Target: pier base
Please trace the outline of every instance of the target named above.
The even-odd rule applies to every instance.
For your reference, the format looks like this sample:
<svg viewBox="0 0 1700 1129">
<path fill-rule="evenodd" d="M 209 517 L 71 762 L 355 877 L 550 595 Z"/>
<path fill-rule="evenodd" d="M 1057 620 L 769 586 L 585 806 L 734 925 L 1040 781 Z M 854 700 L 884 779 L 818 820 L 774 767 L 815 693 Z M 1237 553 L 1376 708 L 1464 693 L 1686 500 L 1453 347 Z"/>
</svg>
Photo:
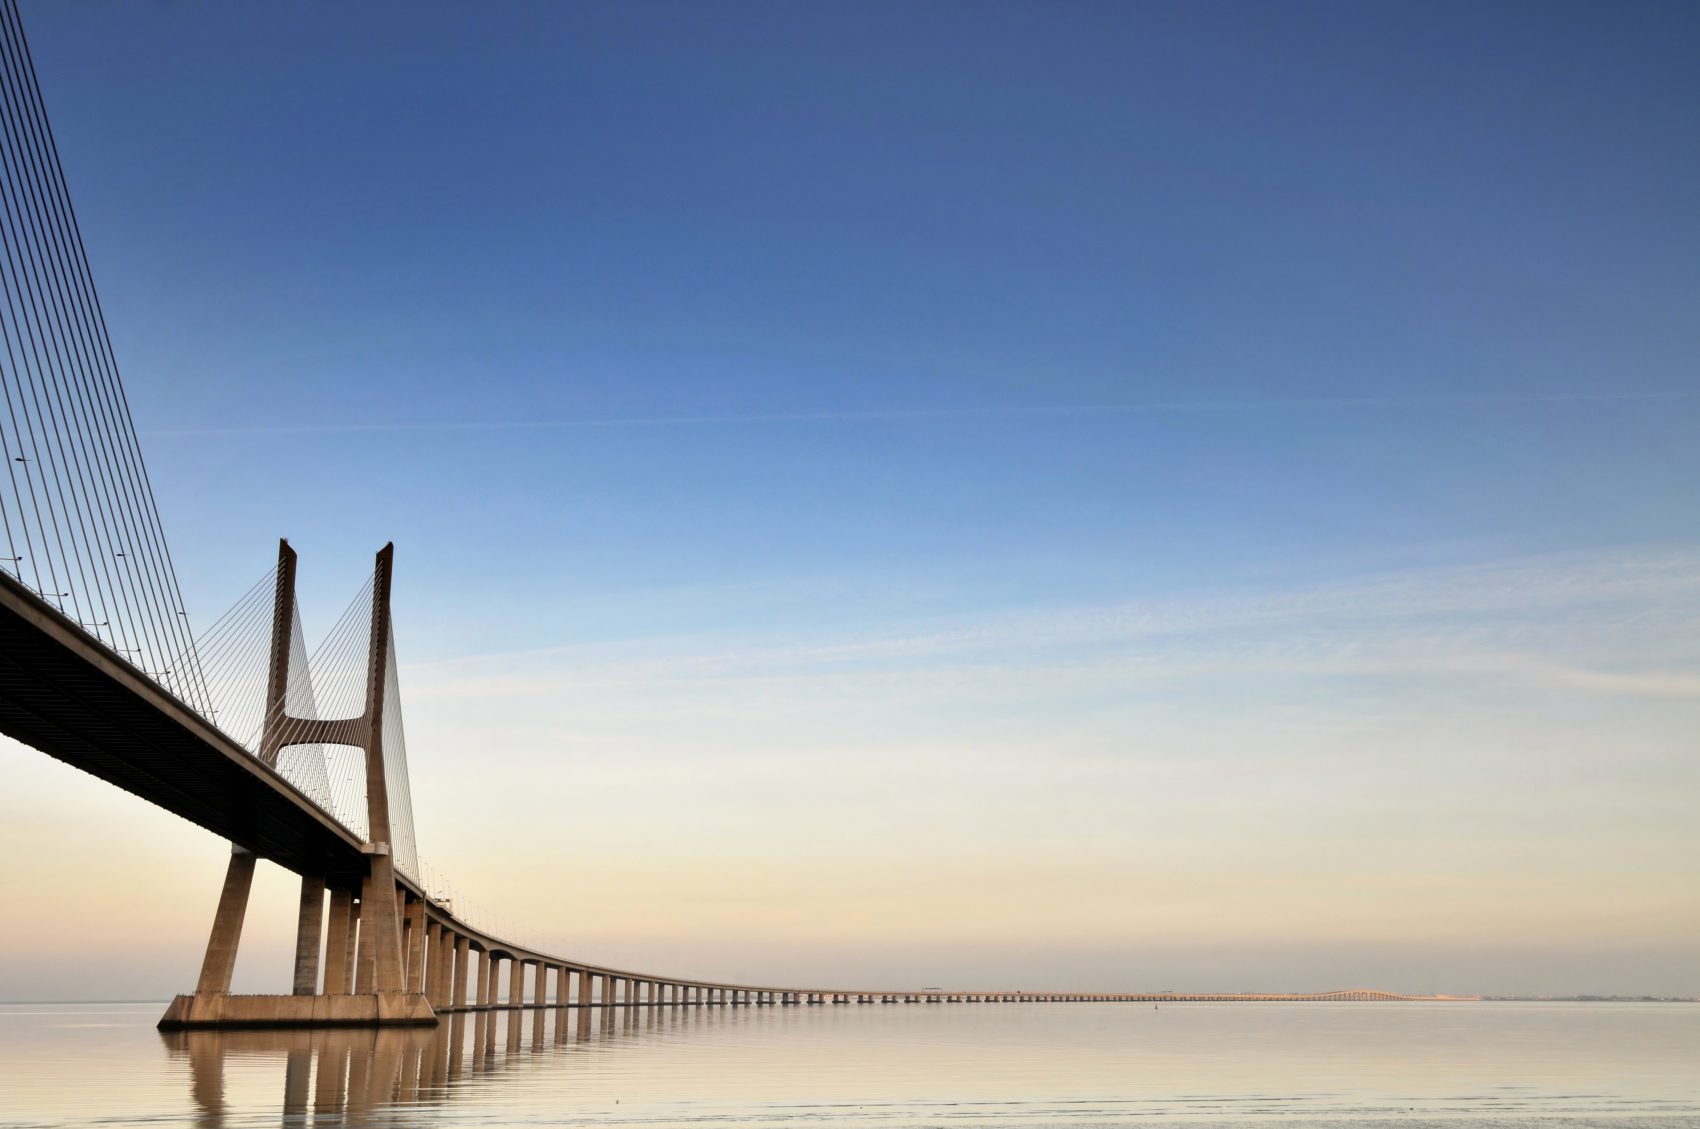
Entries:
<svg viewBox="0 0 1700 1129">
<path fill-rule="evenodd" d="M 423 993 L 388 991 L 359 994 L 310 995 L 238 995 L 203 993 L 176 996 L 157 1026 L 163 1030 L 198 1028 L 365 1027 L 435 1025 L 439 1020 Z"/>
</svg>

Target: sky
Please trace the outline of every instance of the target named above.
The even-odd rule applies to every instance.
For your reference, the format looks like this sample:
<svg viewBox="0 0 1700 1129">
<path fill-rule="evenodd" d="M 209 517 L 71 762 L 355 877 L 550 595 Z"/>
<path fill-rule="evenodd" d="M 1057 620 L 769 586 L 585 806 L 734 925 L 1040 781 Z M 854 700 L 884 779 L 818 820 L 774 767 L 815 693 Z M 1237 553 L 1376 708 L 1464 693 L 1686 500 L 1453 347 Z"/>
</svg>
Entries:
<svg viewBox="0 0 1700 1129">
<path fill-rule="evenodd" d="M 390 539 L 419 854 L 487 922 L 577 959 L 699 978 L 1036 988 L 1700 994 L 1700 630 L 1700 152 L 1693 144 L 1700 10 L 1679 4 L 375 4 L 25 3 L 23 17 L 188 607 L 205 628 L 271 565 L 279 535 L 298 548 L 308 637 L 327 631 Z M 153 998 L 192 987 L 227 853 L 214 836 L 28 749 L 0 743 L 1 896 L 9 915 L 0 998 Z M 235 987 L 287 990 L 295 879 L 263 865 Z"/>
</svg>

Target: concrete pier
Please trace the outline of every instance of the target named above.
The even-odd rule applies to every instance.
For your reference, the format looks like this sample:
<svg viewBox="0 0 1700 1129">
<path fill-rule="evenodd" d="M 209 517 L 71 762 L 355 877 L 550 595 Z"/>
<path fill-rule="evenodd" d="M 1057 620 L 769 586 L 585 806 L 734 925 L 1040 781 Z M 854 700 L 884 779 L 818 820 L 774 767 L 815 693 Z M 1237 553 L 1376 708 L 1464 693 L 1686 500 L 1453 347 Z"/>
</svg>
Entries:
<svg viewBox="0 0 1700 1129">
<path fill-rule="evenodd" d="M 235 847 L 230 857 L 196 990 L 196 996 L 228 993 L 232 977 L 251 888 L 256 859 L 251 853 Z"/>
<path fill-rule="evenodd" d="M 233 846 L 194 994 L 176 997 L 160 1021 L 160 1027 L 389 1025 L 434 1023 L 437 1018 L 423 991 L 427 950 L 426 904 L 398 880 L 391 853 L 390 810 L 383 751 L 385 698 L 390 660 L 390 588 L 394 546 L 387 545 L 375 557 L 368 642 L 365 708 L 360 717 L 328 721 L 290 715 L 289 661 L 294 620 L 296 553 L 282 540 L 274 578 L 272 627 L 264 713 L 257 753 L 259 762 L 272 768 L 284 747 L 326 742 L 358 744 L 365 753 L 367 826 L 358 925 L 340 886 L 333 895 L 329 936 L 322 935 L 325 873 L 303 867 L 291 995 L 229 995 L 256 861 L 250 849 Z M 348 939 L 353 938 L 354 992 L 346 991 Z M 319 986 L 322 950 L 325 978 L 323 993 Z"/>
<path fill-rule="evenodd" d="M 301 893 L 299 902 L 293 987 L 293 994 L 301 997 L 318 993 L 322 926 L 323 922 L 325 883 L 322 878 L 315 876 L 304 876 L 301 881 Z"/>
<path fill-rule="evenodd" d="M 470 940 L 464 936 L 457 936 L 454 941 L 455 962 L 451 992 L 451 1005 L 456 1008 L 464 1007 L 466 1003 L 469 964 L 471 955 Z"/>
<path fill-rule="evenodd" d="M 402 1025 L 435 1025 L 439 1020 L 422 995 L 402 992 L 382 992 L 352 995 L 180 995 L 174 999 L 158 1025 L 162 1030 L 210 1027 L 314 1027 Z"/>
</svg>

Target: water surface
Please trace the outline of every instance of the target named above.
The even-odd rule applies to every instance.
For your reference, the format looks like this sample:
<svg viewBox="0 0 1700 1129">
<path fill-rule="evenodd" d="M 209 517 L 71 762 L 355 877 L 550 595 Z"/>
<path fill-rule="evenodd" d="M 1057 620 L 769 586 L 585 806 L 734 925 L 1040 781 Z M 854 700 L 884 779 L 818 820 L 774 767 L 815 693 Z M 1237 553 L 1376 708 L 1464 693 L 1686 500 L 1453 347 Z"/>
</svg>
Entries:
<svg viewBox="0 0 1700 1129">
<path fill-rule="evenodd" d="M 770 1126 L 793 1125 L 1017 1127 L 1399 1123 L 1407 1126 L 1700 1125 L 1700 1006 L 1678 1004 L 1127 1004 L 966 1004 L 737 1008 L 551 1009 L 457 1017 L 433 1031 L 157 1033 L 161 1004 L 0 1005 L 0 1126 L 472 1126 Z"/>
</svg>

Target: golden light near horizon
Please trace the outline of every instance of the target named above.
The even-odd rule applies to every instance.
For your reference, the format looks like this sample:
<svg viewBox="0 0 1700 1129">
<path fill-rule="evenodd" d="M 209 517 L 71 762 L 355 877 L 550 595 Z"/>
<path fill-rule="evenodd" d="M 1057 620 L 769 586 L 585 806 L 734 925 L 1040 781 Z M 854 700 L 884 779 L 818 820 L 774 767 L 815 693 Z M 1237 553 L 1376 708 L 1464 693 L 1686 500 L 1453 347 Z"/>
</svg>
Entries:
<svg viewBox="0 0 1700 1129">
<path fill-rule="evenodd" d="M 1680 676 L 1622 666 L 1622 650 L 1681 646 L 1682 617 L 1650 622 L 1638 609 L 1691 607 L 1690 558 L 1666 553 L 1642 562 L 1529 560 L 1483 575 L 1414 574 L 1359 588 L 1062 611 L 1019 621 L 917 623 L 911 636 L 818 639 L 774 652 L 731 637 L 428 662 L 404 670 L 418 825 L 438 870 L 500 921 L 558 952 L 744 975 L 775 965 L 825 979 L 876 969 L 919 981 L 1001 975 L 1028 961 L 1073 987 L 1108 975 L 1131 987 L 1215 977 L 1243 987 L 1333 986 L 1329 960 L 1366 982 L 1435 990 L 1549 991 L 1610 976 L 1642 990 L 1679 980 L 1700 917 L 1685 800 L 1685 732 L 1697 702 Z M 85 981 L 114 922 L 142 912 L 193 950 L 207 910 L 182 892 L 162 899 L 149 872 L 197 873 L 217 885 L 206 836 L 115 793 L 101 834 L 73 833 L 98 787 L 18 749 L 5 850 L 44 840 L 68 843 L 48 861 L 10 873 L 8 898 L 41 904 L 72 883 L 98 895 L 60 914 L 65 933 L 91 938 L 54 957 L 66 985 Z M 274 879 L 258 931 L 250 984 L 288 962 L 288 882 Z M 1523 603 L 1490 625 L 1476 612 L 1484 585 Z M 1593 576 L 1598 598 L 1579 600 L 1571 575 Z M 160 944 L 155 974 L 187 962 Z M 145 853 L 149 842 L 173 845 L 169 863 Z M 1419 973 L 1408 961 L 1418 948 L 1435 953 Z"/>
</svg>

